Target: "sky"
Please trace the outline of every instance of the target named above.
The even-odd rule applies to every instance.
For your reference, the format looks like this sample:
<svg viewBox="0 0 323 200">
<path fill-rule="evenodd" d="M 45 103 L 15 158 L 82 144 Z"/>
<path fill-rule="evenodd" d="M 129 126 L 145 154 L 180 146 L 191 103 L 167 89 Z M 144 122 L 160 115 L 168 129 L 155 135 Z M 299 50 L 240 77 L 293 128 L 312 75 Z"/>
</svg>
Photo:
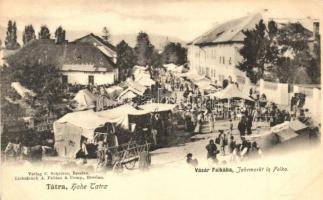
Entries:
<svg viewBox="0 0 323 200">
<path fill-rule="evenodd" d="M 190 0 L 183 1 L 183 0 L 116 0 L 0 0 L 0 25 L 6 27 L 9 19 L 16 20 L 19 31 L 23 31 L 25 25 L 32 24 L 38 33 L 40 25 L 46 24 L 52 32 L 61 24 L 66 31 L 68 36 L 68 31 L 84 31 L 100 33 L 103 27 L 107 26 L 112 34 L 131 34 L 143 31 L 150 33 L 175 37 L 189 41 L 211 28 L 217 24 L 232 19 L 244 16 L 248 14 L 268 9 L 267 15 L 277 18 L 305 18 L 309 16 L 313 18 L 320 18 L 323 12 L 323 0 L 289 0 L 291 1 L 275 0 L 270 1 L 254 0 L 200 0 L 196 1 Z"/>
</svg>

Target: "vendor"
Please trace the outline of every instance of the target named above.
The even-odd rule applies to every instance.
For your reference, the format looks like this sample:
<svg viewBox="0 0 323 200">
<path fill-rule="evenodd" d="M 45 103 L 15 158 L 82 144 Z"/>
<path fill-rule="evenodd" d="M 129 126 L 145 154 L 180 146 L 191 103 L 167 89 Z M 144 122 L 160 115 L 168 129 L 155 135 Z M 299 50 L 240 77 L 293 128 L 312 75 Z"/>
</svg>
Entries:
<svg viewBox="0 0 323 200">
<path fill-rule="evenodd" d="M 118 144 L 118 138 L 117 138 L 114 125 L 112 123 L 108 123 L 107 122 L 106 127 L 107 134 L 105 138 L 105 143 L 109 146 L 107 147 L 111 147 L 118 146 L 119 142 Z"/>
</svg>

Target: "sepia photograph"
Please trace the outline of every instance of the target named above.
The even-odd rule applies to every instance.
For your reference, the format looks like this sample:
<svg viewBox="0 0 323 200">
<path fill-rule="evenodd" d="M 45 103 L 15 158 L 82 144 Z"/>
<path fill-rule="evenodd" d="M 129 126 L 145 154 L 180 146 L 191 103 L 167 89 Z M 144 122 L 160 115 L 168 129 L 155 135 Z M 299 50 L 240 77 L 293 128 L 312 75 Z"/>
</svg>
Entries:
<svg viewBox="0 0 323 200">
<path fill-rule="evenodd" d="M 155 1 L 143 0 L 42 0 L 0 0 L 0 61 L 1 163 L 0 200 L 74 199 L 104 198 L 109 199 L 250 199 L 286 200 L 291 199 L 318 200 L 323 199 L 323 159 L 321 139 L 321 44 L 323 0 L 268 1 L 238 0 L 227 1 L 223 0 L 159 0 Z"/>
</svg>

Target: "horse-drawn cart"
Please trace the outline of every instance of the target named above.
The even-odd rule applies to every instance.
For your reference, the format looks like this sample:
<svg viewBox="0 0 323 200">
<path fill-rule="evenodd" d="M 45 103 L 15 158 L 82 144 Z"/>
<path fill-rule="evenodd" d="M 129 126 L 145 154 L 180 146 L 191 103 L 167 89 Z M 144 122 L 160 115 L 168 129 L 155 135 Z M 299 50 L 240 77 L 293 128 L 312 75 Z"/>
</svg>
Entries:
<svg viewBox="0 0 323 200">
<path fill-rule="evenodd" d="M 136 163 L 139 162 L 139 168 L 145 168 L 149 166 L 150 164 L 150 156 L 149 151 L 150 147 L 150 143 L 142 144 L 144 145 L 139 145 L 136 143 L 132 141 L 129 142 L 129 143 L 113 147 L 109 147 L 106 152 L 107 152 L 108 166 L 112 167 L 112 170 L 116 172 L 121 172 L 124 168 L 124 167 L 129 170 L 135 169 Z"/>
</svg>

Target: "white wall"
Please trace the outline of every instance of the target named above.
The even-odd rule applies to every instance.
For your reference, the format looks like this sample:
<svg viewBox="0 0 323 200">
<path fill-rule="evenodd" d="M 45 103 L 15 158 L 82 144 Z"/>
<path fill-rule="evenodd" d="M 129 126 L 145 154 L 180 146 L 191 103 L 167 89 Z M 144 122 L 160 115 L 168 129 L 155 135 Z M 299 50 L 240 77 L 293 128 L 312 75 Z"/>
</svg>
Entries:
<svg viewBox="0 0 323 200">
<path fill-rule="evenodd" d="M 268 100 L 277 104 L 282 105 L 289 105 L 289 99 L 288 88 L 288 84 L 278 83 L 264 81 L 262 78 L 260 81 L 260 95 L 265 94 Z"/>
<path fill-rule="evenodd" d="M 293 92 L 296 93 L 302 93 L 306 95 L 305 104 L 304 103 L 304 108 L 306 108 L 312 113 L 314 120 L 318 121 L 320 122 L 321 96 L 321 90 L 317 88 L 305 88 L 300 86 L 294 85 L 293 88 Z"/>
<path fill-rule="evenodd" d="M 196 69 L 197 72 L 202 75 L 206 75 L 210 77 L 213 81 L 217 80 L 221 85 L 223 80 L 228 78 L 230 75 L 233 81 L 237 81 L 235 70 L 236 66 L 242 59 L 241 54 L 240 56 L 239 50 L 242 46 L 242 44 L 236 44 L 220 44 L 202 47 L 194 45 L 190 45 L 188 49 L 188 58 L 190 65 L 190 67 Z"/>
<path fill-rule="evenodd" d="M 88 83 L 89 76 L 92 75 L 94 76 L 94 84 L 100 85 L 105 84 L 111 84 L 115 83 L 117 76 L 117 70 L 113 71 L 115 72 L 104 72 L 106 73 L 100 72 L 96 72 L 92 73 L 86 72 L 72 72 L 74 71 L 68 72 L 63 72 L 63 75 L 67 75 L 68 77 L 68 83 L 73 84 L 78 84 L 87 85 Z"/>
</svg>

